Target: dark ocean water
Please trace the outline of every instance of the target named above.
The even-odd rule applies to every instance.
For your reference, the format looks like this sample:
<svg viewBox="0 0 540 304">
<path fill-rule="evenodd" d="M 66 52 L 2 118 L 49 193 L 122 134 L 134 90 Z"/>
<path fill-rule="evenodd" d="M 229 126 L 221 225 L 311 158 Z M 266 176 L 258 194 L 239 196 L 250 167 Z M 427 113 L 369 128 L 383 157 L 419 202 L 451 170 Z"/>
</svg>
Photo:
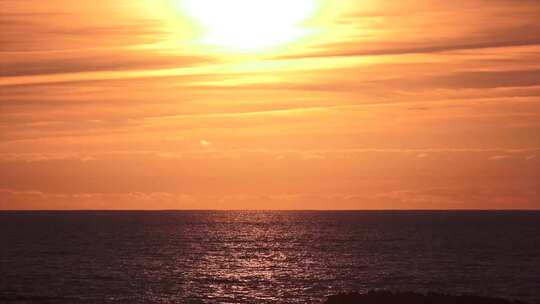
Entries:
<svg viewBox="0 0 540 304">
<path fill-rule="evenodd" d="M 320 303 L 328 295 L 351 290 L 363 291 L 377 288 L 420 291 L 440 291 L 450 293 L 471 293 L 520 299 L 535 303 L 540 302 L 540 213 L 536 212 L 134 212 L 20 213 L 0 213 L 0 301 L 18 300 L 22 303 L 115 303 Z"/>
</svg>

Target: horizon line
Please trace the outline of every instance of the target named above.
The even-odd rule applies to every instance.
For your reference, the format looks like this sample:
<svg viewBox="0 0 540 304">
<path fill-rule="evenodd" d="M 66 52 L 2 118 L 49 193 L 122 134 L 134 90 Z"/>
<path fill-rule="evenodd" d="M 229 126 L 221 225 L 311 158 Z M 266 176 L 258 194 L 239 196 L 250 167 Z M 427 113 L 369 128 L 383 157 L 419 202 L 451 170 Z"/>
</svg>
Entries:
<svg viewBox="0 0 540 304">
<path fill-rule="evenodd" d="M 540 212 L 540 209 L 49 209 L 36 209 L 20 210 L 0 209 L 0 213 L 15 212 Z"/>
</svg>

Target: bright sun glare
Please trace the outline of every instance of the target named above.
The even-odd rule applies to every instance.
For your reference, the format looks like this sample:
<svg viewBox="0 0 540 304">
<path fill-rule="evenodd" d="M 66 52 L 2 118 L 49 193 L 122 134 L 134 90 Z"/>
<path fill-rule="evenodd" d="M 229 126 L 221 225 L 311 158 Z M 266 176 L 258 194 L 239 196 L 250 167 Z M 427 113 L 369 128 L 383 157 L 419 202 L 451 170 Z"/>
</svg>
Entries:
<svg viewBox="0 0 540 304">
<path fill-rule="evenodd" d="M 311 32 L 303 23 L 313 15 L 317 8 L 317 0 L 178 0 L 182 10 L 197 22 L 204 32 L 201 42 L 205 44 L 219 46 L 238 51 L 257 51 L 271 48 L 292 42 L 306 36 Z"/>
</svg>

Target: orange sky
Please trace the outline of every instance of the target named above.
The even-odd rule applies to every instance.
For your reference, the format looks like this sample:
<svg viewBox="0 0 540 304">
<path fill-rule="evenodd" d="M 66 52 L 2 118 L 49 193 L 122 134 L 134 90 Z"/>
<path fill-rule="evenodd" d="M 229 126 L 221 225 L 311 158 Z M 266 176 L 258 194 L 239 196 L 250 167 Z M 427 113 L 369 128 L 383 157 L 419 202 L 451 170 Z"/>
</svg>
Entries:
<svg viewBox="0 0 540 304">
<path fill-rule="evenodd" d="M 224 0 L 204 0 L 205 6 L 188 11 L 182 0 L 0 0 L 0 209 L 540 209 L 540 2 L 536 0 L 401 1 L 389 0 L 304 0 L 274 1 L 271 8 L 263 5 L 245 8 L 245 0 L 232 0 L 230 10 L 223 6 Z"/>
</svg>

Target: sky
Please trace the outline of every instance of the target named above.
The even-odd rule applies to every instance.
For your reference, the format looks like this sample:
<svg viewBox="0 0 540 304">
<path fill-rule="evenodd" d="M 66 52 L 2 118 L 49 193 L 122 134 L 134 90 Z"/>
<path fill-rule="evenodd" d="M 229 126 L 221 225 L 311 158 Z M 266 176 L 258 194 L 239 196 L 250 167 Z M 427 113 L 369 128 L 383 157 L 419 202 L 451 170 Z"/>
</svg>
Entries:
<svg viewBox="0 0 540 304">
<path fill-rule="evenodd" d="M 540 2 L 536 0 L 455 0 L 337 0 L 109 0 L 0 0 L 0 209 L 18 210 L 103 209 L 540 209 Z"/>
</svg>

